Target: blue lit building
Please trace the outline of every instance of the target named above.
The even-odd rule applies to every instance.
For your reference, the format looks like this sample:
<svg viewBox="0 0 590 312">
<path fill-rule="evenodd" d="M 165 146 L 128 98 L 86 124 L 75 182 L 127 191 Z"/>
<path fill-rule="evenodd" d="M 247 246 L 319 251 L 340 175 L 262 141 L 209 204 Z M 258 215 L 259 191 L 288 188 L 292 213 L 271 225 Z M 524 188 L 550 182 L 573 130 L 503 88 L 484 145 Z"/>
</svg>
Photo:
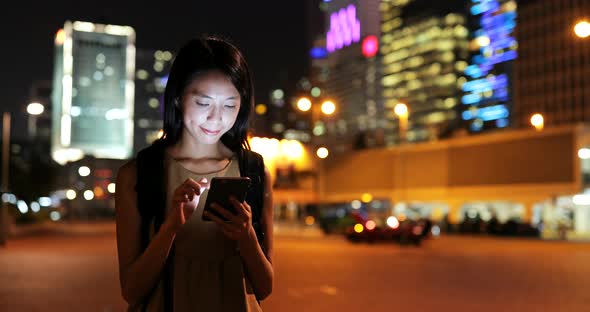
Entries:
<svg viewBox="0 0 590 312">
<path fill-rule="evenodd" d="M 517 6 L 515 0 L 472 0 L 469 9 L 472 23 L 470 41 L 471 58 L 465 72 L 468 81 L 461 86 L 464 94 L 461 98 L 461 118 L 465 126 L 472 132 L 479 132 L 489 129 L 502 128 L 510 126 L 512 122 L 511 115 L 514 103 L 513 95 L 514 63 L 517 56 L 518 43 L 515 37 L 515 31 L 517 14 L 516 10 Z"/>
</svg>

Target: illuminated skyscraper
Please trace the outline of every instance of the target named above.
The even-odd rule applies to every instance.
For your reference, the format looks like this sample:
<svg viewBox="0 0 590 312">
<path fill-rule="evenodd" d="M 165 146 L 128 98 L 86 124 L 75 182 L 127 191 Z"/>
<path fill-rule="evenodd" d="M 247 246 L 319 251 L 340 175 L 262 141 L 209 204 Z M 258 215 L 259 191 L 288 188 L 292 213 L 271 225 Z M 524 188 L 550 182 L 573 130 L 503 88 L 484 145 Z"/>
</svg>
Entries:
<svg viewBox="0 0 590 312">
<path fill-rule="evenodd" d="M 53 97 L 52 156 L 60 164 L 81 159 L 85 154 L 100 158 L 124 159 L 131 157 L 133 142 L 133 108 L 134 98 L 135 34 L 133 28 L 126 26 L 104 25 L 78 21 L 67 22 L 57 34 L 55 40 L 55 60 Z"/>
<path fill-rule="evenodd" d="M 590 37 L 583 37 L 590 35 L 590 25 L 581 22 L 590 23 L 590 2 L 577 0 L 549 0 L 537 1 L 518 1 L 518 24 L 516 32 L 518 43 L 519 57 L 516 61 L 516 65 L 514 120 L 519 127 L 530 127 L 530 119 L 533 114 L 540 113 L 544 116 L 546 126 L 590 121 L 590 88 L 588 83 L 590 75 Z"/>
<path fill-rule="evenodd" d="M 381 83 L 386 112 L 383 116 L 387 129 L 385 140 L 387 144 L 394 144 L 400 141 L 398 132 L 399 120 L 392 109 L 400 102 L 406 104 L 409 109 L 408 127 L 405 138 L 409 141 L 421 141 L 433 139 L 442 135 L 444 131 L 457 127 L 460 110 L 461 88 L 467 80 L 464 76 L 464 71 L 467 67 L 469 38 L 468 20 L 466 10 L 468 2 L 458 1 L 393 0 L 381 2 L 381 32 L 382 76 Z"/>
<path fill-rule="evenodd" d="M 134 154 L 150 144 L 162 134 L 163 124 L 163 111 L 164 113 L 163 100 L 164 92 L 173 56 L 171 52 L 158 50 L 138 50 L 136 60 L 135 89 L 134 128 Z"/>
<path fill-rule="evenodd" d="M 324 1 L 323 5 L 325 9 L 326 21 L 325 47 L 328 53 L 327 57 L 321 63 L 322 70 L 317 73 L 321 78 L 313 77 L 312 81 L 323 80 L 323 87 L 321 91 L 321 99 L 332 99 L 336 105 L 336 112 L 334 117 L 328 118 L 326 123 L 319 122 L 314 128 L 326 124 L 327 131 L 314 131 L 317 133 L 326 133 L 331 137 L 338 137 L 333 141 L 343 144 L 342 148 L 347 148 L 356 136 L 369 132 L 375 132 L 384 126 L 380 117 L 383 113 L 383 104 L 380 97 L 379 70 L 380 64 L 378 52 L 379 30 L 380 17 L 379 12 L 379 0 L 336 0 Z"/>
<path fill-rule="evenodd" d="M 468 82 L 461 86 L 465 93 L 461 100 L 462 111 L 461 116 L 470 131 L 477 132 L 487 129 L 502 128 L 510 125 L 510 116 L 513 105 L 512 87 L 513 83 L 513 64 L 517 56 L 517 42 L 514 36 L 514 31 L 516 27 L 516 2 L 512 0 L 474 0 L 470 7 L 470 13 L 473 18 L 473 30 L 470 37 L 470 49 L 472 53 L 470 64 L 465 70 Z"/>
</svg>

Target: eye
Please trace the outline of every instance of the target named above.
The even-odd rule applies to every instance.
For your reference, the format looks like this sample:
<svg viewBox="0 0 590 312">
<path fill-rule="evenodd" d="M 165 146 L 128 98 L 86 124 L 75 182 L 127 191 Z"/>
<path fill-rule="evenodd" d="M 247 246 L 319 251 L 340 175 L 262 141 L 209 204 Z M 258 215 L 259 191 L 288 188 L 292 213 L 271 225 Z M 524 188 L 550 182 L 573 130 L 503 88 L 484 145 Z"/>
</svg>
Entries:
<svg viewBox="0 0 590 312">
<path fill-rule="evenodd" d="M 197 102 L 195 103 L 199 106 L 203 106 L 204 107 L 210 105 L 207 103 L 203 103 Z"/>
<path fill-rule="evenodd" d="M 230 109 L 236 108 L 236 105 L 223 105 L 227 108 L 232 108 Z"/>
</svg>

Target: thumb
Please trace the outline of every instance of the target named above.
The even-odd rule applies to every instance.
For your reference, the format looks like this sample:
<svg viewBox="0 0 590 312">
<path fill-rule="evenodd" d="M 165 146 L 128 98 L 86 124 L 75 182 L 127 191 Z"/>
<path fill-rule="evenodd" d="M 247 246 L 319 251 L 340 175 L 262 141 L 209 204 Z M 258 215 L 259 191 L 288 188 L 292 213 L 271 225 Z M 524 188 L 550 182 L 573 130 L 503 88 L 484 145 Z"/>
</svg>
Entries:
<svg viewBox="0 0 590 312">
<path fill-rule="evenodd" d="M 208 178 L 203 177 L 198 183 L 199 183 L 201 187 L 200 190 L 201 195 L 202 193 L 202 192 L 209 188 L 209 183 L 207 179 Z"/>
</svg>

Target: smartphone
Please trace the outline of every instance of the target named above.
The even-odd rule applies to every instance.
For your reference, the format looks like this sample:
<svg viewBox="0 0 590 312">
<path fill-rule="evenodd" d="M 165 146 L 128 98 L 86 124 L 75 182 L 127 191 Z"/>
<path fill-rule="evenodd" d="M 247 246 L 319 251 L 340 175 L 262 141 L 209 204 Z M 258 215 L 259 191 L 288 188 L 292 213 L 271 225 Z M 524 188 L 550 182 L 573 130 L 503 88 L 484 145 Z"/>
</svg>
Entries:
<svg viewBox="0 0 590 312">
<path fill-rule="evenodd" d="M 212 203 L 216 203 L 232 213 L 236 214 L 236 211 L 229 199 L 232 196 L 242 203 L 245 201 L 246 194 L 251 182 L 249 177 L 215 177 L 210 180 L 210 185 L 207 197 L 203 211 L 213 214 L 225 221 L 228 221 L 225 217 L 217 213 L 211 206 Z M 211 219 L 203 214 L 202 216 L 202 220 L 207 221 L 211 221 Z"/>
</svg>

